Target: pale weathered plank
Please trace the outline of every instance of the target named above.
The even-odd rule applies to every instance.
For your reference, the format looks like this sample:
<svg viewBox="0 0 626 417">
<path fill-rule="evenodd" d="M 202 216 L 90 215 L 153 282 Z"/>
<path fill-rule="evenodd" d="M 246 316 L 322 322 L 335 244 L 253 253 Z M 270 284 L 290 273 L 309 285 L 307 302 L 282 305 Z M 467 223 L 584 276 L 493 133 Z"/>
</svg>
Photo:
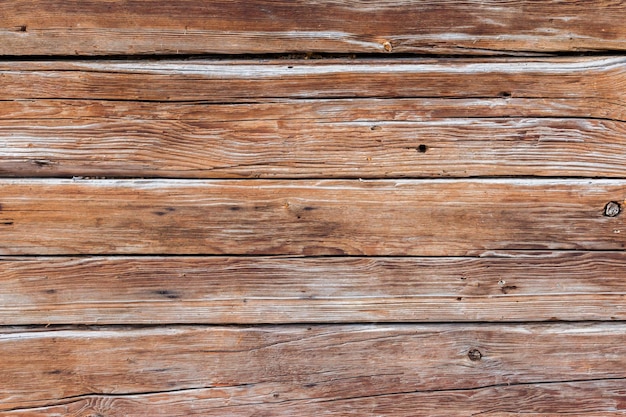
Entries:
<svg viewBox="0 0 626 417">
<path fill-rule="evenodd" d="M 110 417 L 147 416 L 177 417 L 198 416 L 231 416 L 235 417 L 264 416 L 387 416 L 402 417 L 497 416 L 554 417 L 568 415 L 591 417 L 618 416 L 626 415 L 626 380 L 600 380 L 588 382 L 570 382 L 539 384 L 499 385 L 485 388 L 435 391 L 422 391 L 351 398 L 286 400 L 281 400 L 280 387 L 255 390 L 245 387 L 196 389 L 162 393 L 117 396 L 113 395 L 89 395 L 70 400 L 59 405 L 4 411 L 2 415 L 14 417 L 106 416 Z M 251 399 L 243 400 L 238 397 L 247 395 Z"/>
<path fill-rule="evenodd" d="M 623 177 L 626 170 L 626 121 L 606 119 L 609 106 L 597 102 L 578 107 L 567 100 L 495 99 L 330 100 L 294 101 L 257 104 L 177 104 L 94 101 L 77 102 L 49 100 L 0 102 L 0 174 L 7 176 L 83 176 L 199 178 L 311 178 L 458 177 L 481 176 L 562 176 Z"/>
<path fill-rule="evenodd" d="M 618 210 L 626 196 L 626 180 L 477 179 L 473 180 L 390 180 L 370 181 L 348 180 L 68 180 L 8 179 L 0 181 L 0 226 L 2 235 L 0 253 L 9 255 L 74 254 L 203 254 L 310 255 L 398 255 L 451 256 L 476 255 L 495 250 L 553 249 L 621 250 L 626 247 L 626 217 Z M 604 209 L 610 202 L 613 207 L 614 218 L 607 216 Z"/>
<path fill-rule="evenodd" d="M 400 59 L 391 61 L 382 59 L 292 60 L 266 60 L 112 61 L 9 61 L 0 63 L 0 82 L 3 100 L 46 99 L 79 99 L 228 102 L 284 98 L 344 98 L 364 97 L 407 98 L 411 97 L 480 98 L 509 97 L 518 98 L 588 100 L 610 103 L 610 108 L 623 114 L 626 88 L 626 56 L 596 57 L 509 59 Z"/>
<path fill-rule="evenodd" d="M 208 257 L 6 258 L 0 260 L 0 325 L 86 323 L 92 324 L 245 323 L 352 322 L 481 321 L 604 320 L 626 320 L 626 293 L 626 252 L 519 254 L 506 257 L 468 258 L 303 258 L 246 257 L 242 258 Z"/>
<path fill-rule="evenodd" d="M 64 55 L 242 53 L 293 52 L 409 52 L 473 54 L 490 54 L 520 52 L 626 50 L 626 8 L 622 2 L 613 0 L 561 1 L 514 0 L 510 1 L 485 0 L 456 1 L 448 0 L 426 1 L 390 0 L 373 2 L 360 0 L 220 1 L 181 0 L 177 1 L 110 1 L 84 0 L 79 2 L 32 0 L 28 2 L 16 0 L 3 0 L 0 10 L 0 55 Z"/>
<path fill-rule="evenodd" d="M 81 399 L 75 396 L 97 396 L 91 407 L 101 405 L 107 416 L 117 396 L 191 390 L 180 398 L 188 401 L 194 394 L 205 400 L 203 410 L 215 412 L 221 407 L 243 405 L 245 411 L 257 406 L 260 413 L 268 413 L 298 400 L 307 400 L 294 405 L 322 408 L 321 401 L 343 400 L 363 412 L 359 401 L 363 396 L 363 406 L 375 406 L 374 396 L 406 393 L 433 392 L 444 391 L 462 397 L 506 393 L 503 398 L 522 392 L 556 396 L 545 392 L 564 386 L 566 392 L 577 392 L 576 385 L 558 384 L 540 387 L 535 384 L 588 381 L 593 393 L 602 386 L 610 392 L 609 397 L 599 403 L 587 395 L 582 395 L 581 410 L 600 411 L 611 405 L 624 412 L 624 380 L 626 376 L 626 324 L 598 324 L 504 325 L 360 325 L 251 327 L 162 327 L 141 329 L 103 328 L 81 330 L 33 331 L 5 330 L 0 337 L 0 356 L 2 360 L 0 410 L 70 403 Z M 532 410 L 559 411 L 548 409 L 545 400 L 534 402 L 532 398 L 520 397 L 517 403 Z M 146 397 L 148 407 L 159 407 L 163 396 Z M 493 405 L 497 408 L 507 406 L 505 401 Z M 569 409 L 561 398 L 556 404 Z M 106 394 L 100 402 L 97 394 Z M 486 404 L 478 398 L 478 406 Z"/>
</svg>

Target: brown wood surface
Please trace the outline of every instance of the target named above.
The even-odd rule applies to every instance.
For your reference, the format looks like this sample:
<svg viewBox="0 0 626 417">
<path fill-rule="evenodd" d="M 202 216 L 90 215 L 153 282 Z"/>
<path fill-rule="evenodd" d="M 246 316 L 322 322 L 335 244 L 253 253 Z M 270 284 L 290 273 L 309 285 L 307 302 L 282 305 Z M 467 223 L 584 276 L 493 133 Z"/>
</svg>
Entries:
<svg viewBox="0 0 626 417">
<path fill-rule="evenodd" d="M 103 324 L 209 323 L 228 324 L 351 322 L 481 321 L 610 320 L 626 320 L 626 252 L 576 252 L 572 253 L 521 253 L 498 257 L 472 258 L 341 258 L 227 257 L 121 257 L 67 258 L 0 258 L 0 325 L 42 325 L 72 323 Z"/>
<path fill-rule="evenodd" d="M 197 103 L 186 104 L 92 101 L 37 100 L 0 102 L 0 174 L 7 176 L 80 176 L 202 178 L 366 178 L 505 176 L 584 176 L 623 177 L 626 170 L 626 123 L 614 104 L 594 102 L 579 107 L 570 100 L 493 98 L 489 99 L 430 99 L 290 100 L 274 103 L 209 104 Z"/>
<path fill-rule="evenodd" d="M 450 256 L 477 255 L 496 250 L 551 249 L 623 250 L 626 246 L 626 225 L 624 215 L 606 217 L 605 206 L 611 202 L 617 207 L 623 204 L 626 196 L 626 180 L 577 180 L 498 179 L 452 180 L 381 180 L 375 181 L 341 180 L 66 180 L 0 180 L 0 226 L 2 230 L 0 253 L 8 255 L 77 254 L 188 254 L 289 255 L 397 255 Z"/>
<path fill-rule="evenodd" d="M 0 55 L 17 55 L 195 54 L 199 53 L 336 52 L 486 54 L 543 52 L 622 51 L 626 50 L 626 12 L 620 0 L 557 1 L 510 0 L 426 1 L 392 0 L 372 2 L 359 0 L 221 1 L 180 0 L 176 1 L 122 1 L 4 0 L 0 7 Z"/>
<path fill-rule="evenodd" d="M 52 417 L 105 415 L 113 417 L 142 416 L 184 417 L 189 416 L 234 416 L 247 417 L 253 415 L 284 416 L 353 416 L 442 417 L 475 415 L 497 417 L 522 415 L 526 417 L 559 417 L 563 415 L 572 415 L 589 417 L 626 416 L 624 391 L 626 384 L 623 380 L 610 379 L 585 382 L 570 382 L 537 384 L 499 385 L 485 388 L 435 391 L 415 391 L 406 393 L 331 399 L 312 398 L 281 401 L 279 393 L 266 394 L 269 390 L 247 395 L 249 388 L 217 388 L 182 390 L 164 393 L 124 395 L 84 395 L 58 405 L 3 411 L 2 415 L 13 417 Z M 239 400 L 238 396 L 254 396 L 252 400 Z"/>
<path fill-rule="evenodd" d="M 6 416 L 377 416 L 626 416 L 626 135 L 626 5 L 623 1 L 447 0 L 321 0 L 179 1 L 147 0 L 21 1 L 0 1 L 0 273 L 0 416 Z"/>
<path fill-rule="evenodd" d="M 409 411 L 400 404 L 393 405 L 392 399 L 406 398 L 414 405 L 421 397 L 427 402 L 421 407 L 439 404 L 447 393 L 459 407 L 464 398 L 475 411 L 539 411 L 571 410 L 576 406 L 580 412 L 625 412 L 626 344 L 626 326 L 622 323 L 579 324 L 505 325 L 466 324 L 462 325 L 339 325 L 252 327 L 162 327 L 142 328 L 101 327 L 92 329 L 24 330 L 6 328 L 0 336 L 0 351 L 2 359 L 0 410 L 23 409 L 52 406 L 50 413 L 73 410 L 80 415 L 121 415 L 127 410 L 140 415 L 158 415 L 171 410 L 179 416 L 197 398 L 201 412 L 241 415 L 254 410 L 265 415 L 298 410 L 324 411 L 326 401 L 334 413 L 350 405 L 356 410 L 369 415 L 377 406 L 392 407 L 378 411 L 389 416 L 396 406 L 403 416 Z M 590 390 L 570 399 L 567 405 L 564 396 L 585 390 Z M 595 399 L 601 389 L 608 395 Z M 49 413 L 39 408 L 35 413 Z"/>
<path fill-rule="evenodd" d="M 283 98 L 455 98 L 509 98 L 565 99 L 608 103 L 607 113 L 624 113 L 626 81 L 626 57 L 620 56 L 592 57 L 459 59 L 408 58 L 395 60 L 383 59 L 275 60 L 202 60 L 48 61 L 0 61 L 0 82 L 3 100 L 50 99 L 90 99 L 136 101 L 198 101 L 214 103 L 251 102 Z M 587 109 L 590 103 L 582 103 Z"/>
</svg>

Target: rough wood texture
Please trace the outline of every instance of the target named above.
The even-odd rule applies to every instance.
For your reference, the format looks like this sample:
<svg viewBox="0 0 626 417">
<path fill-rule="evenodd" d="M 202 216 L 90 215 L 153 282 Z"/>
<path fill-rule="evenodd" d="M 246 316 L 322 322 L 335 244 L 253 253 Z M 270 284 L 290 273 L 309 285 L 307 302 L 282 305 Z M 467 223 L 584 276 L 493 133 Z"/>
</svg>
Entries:
<svg viewBox="0 0 626 417">
<path fill-rule="evenodd" d="M 0 223 L 3 239 L 0 243 L 0 253 L 14 255 L 68 254 L 223 254 L 294 255 L 404 255 L 449 256 L 476 255 L 495 250 L 556 249 L 620 250 L 626 247 L 626 217 L 617 211 L 615 218 L 606 216 L 605 206 L 612 201 L 617 209 L 626 198 L 626 180 L 536 180 L 481 179 L 477 180 L 284 181 L 274 180 L 77 180 L 0 180 Z"/>
<path fill-rule="evenodd" d="M 543 254 L 523 253 L 501 257 L 471 258 L 290 258 L 258 257 L 234 258 L 212 257 L 6 258 L 0 260 L 0 325 L 84 323 L 92 324 L 247 323 L 359 322 L 474 321 L 626 320 L 624 271 L 626 264 L 626 252 Z"/>
<path fill-rule="evenodd" d="M 626 170 L 626 121 L 608 118 L 614 105 L 603 103 L 587 103 L 589 107 L 578 106 L 569 100 L 496 98 L 490 99 L 310 100 L 255 104 L 175 104 L 130 102 L 41 100 L 0 102 L 0 174 L 7 176 L 75 176 L 209 178 L 338 178 L 524 176 L 590 176 L 623 177 Z"/>
<path fill-rule="evenodd" d="M 216 327 L 166 327 L 139 329 L 101 328 L 90 330 L 25 331 L 13 330 L 0 335 L 0 356 L 2 360 L 0 411 L 58 405 L 49 412 L 74 410 L 83 416 L 95 412 L 105 415 L 121 415 L 127 410 L 142 415 L 156 415 L 177 408 L 177 400 L 183 401 L 179 414 L 196 398 L 202 412 L 240 415 L 245 411 L 258 410 L 271 415 L 272 409 L 283 414 L 291 410 L 323 410 L 326 402 L 336 413 L 351 404 L 362 413 L 372 414 L 370 407 L 387 406 L 386 415 L 395 409 L 390 400 L 405 397 L 413 403 L 421 398 L 436 405 L 446 393 L 456 402 L 469 397 L 469 406 L 479 411 L 511 411 L 552 412 L 556 409 L 570 410 L 577 406 L 580 412 L 625 412 L 626 344 L 626 324 L 603 324 L 502 325 L 290 326 L 242 328 Z M 565 395 L 579 392 L 587 386 L 591 390 L 565 404 Z M 589 396 L 602 388 L 608 393 L 595 400 Z M 400 413 L 408 413 L 401 404 L 396 404 Z M 557 404 L 547 404 L 553 398 Z"/>
<path fill-rule="evenodd" d="M 421 98 L 504 98 L 565 99 L 608 103 L 605 112 L 624 114 L 626 79 L 626 56 L 600 57 L 509 59 L 400 59 L 391 61 L 382 59 L 293 60 L 243 61 L 239 60 L 139 61 L 52 61 L 34 62 L 16 61 L 0 62 L 0 81 L 4 87 L 2 100 L 51 99 L 80 99 L 166 101 L 197 101 L 217 103 L 252 102 L 282 98 Z M 582 103 L 583 108 L 588 108 L 590 103 Z"/>
<path fill-rule="evenodd" d="M 102 415 L 112 417 L 145 416 L 179 417 L 196 416 L 223 416 L 248 417 L 252 415 L 285 416 L 357 416 L 432 417 L 473 416 L 510 417 L 522 415 L 526 417 L 560 417 L 564 415 L 572 415 L 589 417 L 626 416 L 625 382 L 621 380 L 598 380 L 588 382 L 572 382 L 537 384 L 501 385 L 486 388 L 422 392 L 418 391 L 405 393 L 326 400 L 322 399 L 280 400 L 280 395 L 275 398 L 263 393 L 251 395 L 259 400 L 237 401 L 239 395 L 246 395 L 247 388 L 216 388 L 184 390 L 166 393 L 127 395 L 88 395 L 68 400 L 65 404 L 2 412 L 7 417 L 38 417 L 93 416 Z"/>
<path fill-rule="evenodd" d="M 0 1 L 0 312 L 0 415 L 17 417 L 218 416 L 536 416 L 626 416 L 626 137 L 626 2 L 611 0 L 378 0 L 179 0 Z"/>
<path fill-rule="evenodd" d="M 472 54 L 523 53 L 532 52 L 626 50 L 626 12 L 622 2 L 613 0 L 561 1 L 510 0 L 428 1 L 391 0 L 373 2 L 360 0 L 234 1 L 211 1 L 189 0 L 175 1 L 81 1 L 3 0 L 0 9 L 0 55 L 64 55 L 237 53 L 298 52 L 404 52 Z"/>
</svg>

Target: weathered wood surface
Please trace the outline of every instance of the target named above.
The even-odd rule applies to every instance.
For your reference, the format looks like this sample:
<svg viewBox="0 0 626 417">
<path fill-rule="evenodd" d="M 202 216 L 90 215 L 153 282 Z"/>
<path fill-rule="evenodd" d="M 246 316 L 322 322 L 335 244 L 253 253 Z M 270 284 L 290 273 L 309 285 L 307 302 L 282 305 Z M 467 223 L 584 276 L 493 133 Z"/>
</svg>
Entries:
<svg viewBox="0 0 626 417">
<path fill-rule="evenodd" d="M 510 176 L 584 176 L 623 177 L 626 170 L 626 121 L 614 104 L 591 102 L 584 106 L 561 99 L 493 99 L 294 100 L 274 103 L 209 104 L 195 103 L 186 104 L 92 101 L 37 100 L 0 102 L 0 174 L 6 176 L 80 176 L 202 178 L 359 178 Z"/>
<path fill-rule="evenodd" d="M 623 250 L 626 246 L 626 218 L 619 209 L 626 196 L 626 180 L 477 179 L 473 180 L 382 180 L 374 181 L 340 180 L 70 180 L 7 179 L 0 181 L 0 226 L 2 230 L 0 253 L 7 255 L 86 254 L 375 255 L 457 256 L 482 254 L 496 250 L 550 249 Z M 616 209 L 609 218 L 605 209 L 610 202 Z"/>
<path fill-rule="evenodd" d="M 488 415 L 626 415 L 626 216 L 626 27 L 626 4 L 615 0 L 565 1 L 298 0 L 290 1 L 4 1 L 0 6 L 0 150 L 0 416 L 366 415 L 421 416 Z"/>
<path fill-rule="evenodd" d="M 559 417 L 563 415 L 572 415 L 590 417 L 621 416 L 626 415 L 626 405 L 624 393 L 626 383 L 621 380 L 598 380 L 587 382 L 571 382 L 536 384 L 500 385 L 485 388 L 435 391 L 422 391 L 352 398 L 324 399 L 315 398 L 283 401 L 265 391 L 251 393 L 254 399 L 237 401 L 240 394 L 245 396 L 249 388 L 215 388 L 186 390 L 164 393 L 125 395 L 87 395 L 68 400 L 64 404 L 6 411 L 2 415 L 13 417 L 35 417 L 96 416 L 100 415 L 113 417 L 144 416 L 182 417 L 193 416 L 227 416 L 246 417 L 253 415 L 282 416 L 386 416 L 403 417 L 498 416 Z"/>
<path fill-rule="evenodd" d="M 110 1 L 84 0 L 80 2 L 32 0 L 28 2 L 16 0 L 3 0 L 0 9 L 0 55 L 50 55 L 171 54 L 301 52 L 392 52 L 464 54 L 488 54 L 541 52 L 626 50 L 626 11 L 621 1 L 609 0 L 567 1 L 536 1 L 528 0 L 506 1 L 423 1 L 393 0 L 372 2 L 356 0 L 240 1 Z"/>
<path fill-rule="evenodd" d="M 79 330 L 68 329 L 27 331 L 5 329 L 0 337 L 0 351 L 2 359 L 0 410 L 23 409 L 52 406 L 50 412 L 72 410 L 82 416 L 99 411 L 103 415 L 120 415 L 128 410 L 140 415 L 163 415 L 163 411 L 191 409 L 190 401 L 197 400 L 202 413 L 238 415 L 253 410 L 268 414 L 300 410 L 324 410 L 326 403 L 336 412 L 349 405 L 371 415 L 371 407 L 394 407 L 390 400 L 405 397 L 413 404 L 422 397 L 431 406 L 441 402 L 446 393 L 459 405 L 461 400 L 469 398 L 468 406 L 480 411 L 558 411 L 575 407 L 588 412 L 625 411 L 626 345 L 626 324 L 595 324 L 505 325 L 340 325 L 253 327 L 164 327 L 136 329 L 114 327 Z M 592 389 L 565 404 L 565 395 L 582 391 L 586 387 Z M 408 410 L 397 403 L 399 413 L 406 415 Z M 595 399 L 602 387 L 607 394 Z"/>
<path fill-rule="evenodd" d="M 0 325 L 62 324 L 67 323 L 112 324 L 202 323 L 229 324 L 350 322 L 483 321 L 626 320 L 626 252 L 580 252 L 543 254 L 523 253 L 501 257 L 469 258 L 392 258 L 168 257 L 22 258 L 0 258 Z"/>
<path fill-rule="evenodd" d="M 626 100 L 623 93 L 626 89 L 626 56 L 592 57 L 466 59 L 400 59 L 391 61 L 382 59 L 290 60 L 239 60 L 85 61 L 9 61 L 0 63 L 0 83 L 3 87 L 2 100 L 49 99 L 81 99 L 163 101 L 195 101 L 224 103 L 285 98 L 366 98 L 371 97 L 394 98 L 516 98 L 589 100 L 609 103 L 608 113 L 616 111 L 623 115 Z"/>
</svg>

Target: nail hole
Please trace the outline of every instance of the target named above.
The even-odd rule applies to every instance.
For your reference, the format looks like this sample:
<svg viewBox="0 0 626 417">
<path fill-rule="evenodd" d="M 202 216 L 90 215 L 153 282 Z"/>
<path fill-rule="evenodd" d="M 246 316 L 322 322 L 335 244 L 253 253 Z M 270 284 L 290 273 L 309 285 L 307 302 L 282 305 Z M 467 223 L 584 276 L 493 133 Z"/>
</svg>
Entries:
<svg viewBox="0 0 626 417">
<path fill-rule="evenodd" d="M 608 217 L 615 217 L 620 214 L 621 210 L 621 206 L 618 202 L 612 201 L 608 203 L 607 203 L 604 210 L 604 215 Z"/>
<path fill-rule="evenodd" d="M 482 357 L 482 353 L 477 349 L 472 349 L 468 352 L 468 356 L 471 361 L 480 361 Z"/>
<path fill-rule="evenodd" d="M 500 92 L 499 95 L 501 97 L 511 97 L 511 92 L 509 92 L 503 91 L 505 92 Z"/>
<path fill-rule="evenodd" d="M 27 27 L 26 25 L 22 25 L 19 27 L 19 31 L 21 32 L 25 32 L 27 31 Z"/>
<path fill-rule="evenodd" d="M 417 148 L 418 152 L 422 153 L 426 153 L 426 152 L 428 148 L 425 144 L 420 144 Z"/>
<path fill-rule="evenodd" d="M 290 69 L 293 69 L 293 66 L 289 66 L 286 68 Z"/>
</svg>

